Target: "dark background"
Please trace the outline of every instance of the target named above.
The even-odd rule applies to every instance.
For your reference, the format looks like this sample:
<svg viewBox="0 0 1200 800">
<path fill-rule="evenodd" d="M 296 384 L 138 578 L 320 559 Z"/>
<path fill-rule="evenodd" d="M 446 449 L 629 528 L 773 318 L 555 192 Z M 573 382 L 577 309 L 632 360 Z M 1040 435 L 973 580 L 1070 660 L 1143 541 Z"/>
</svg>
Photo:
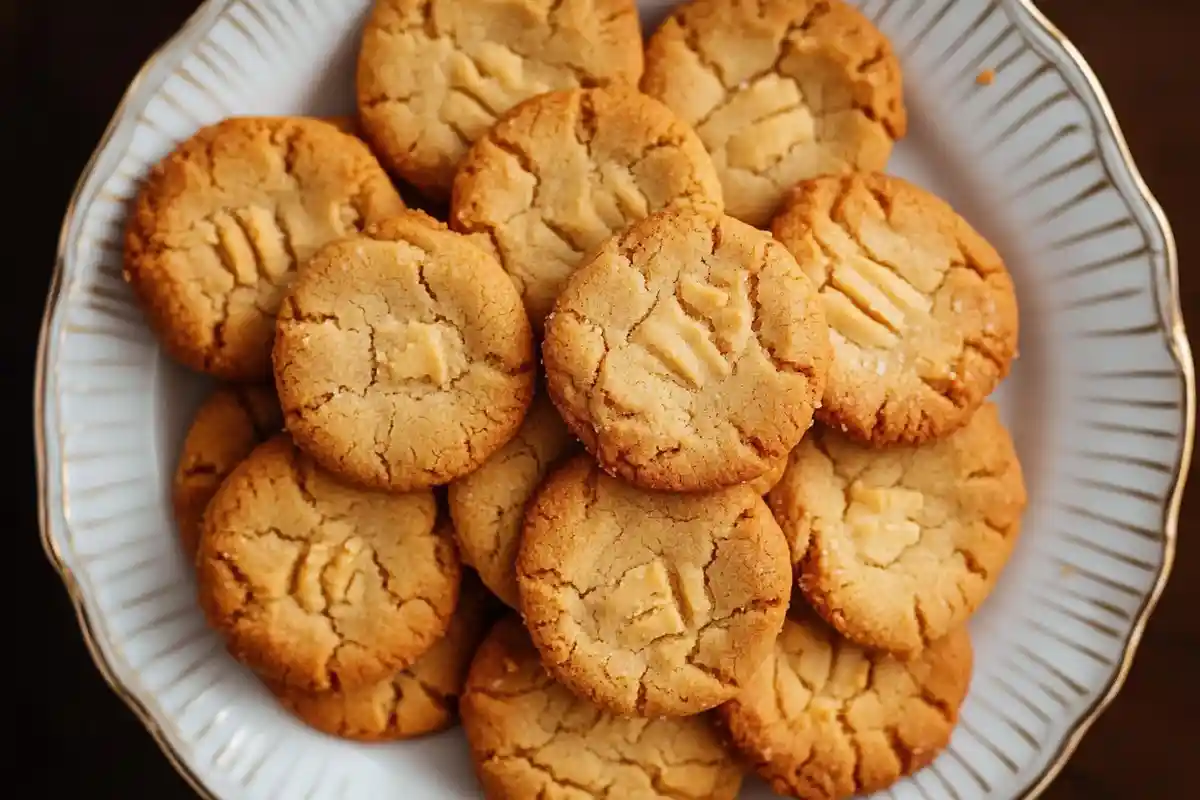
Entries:
<svg viewBox="0 0 1200 800">
<path fill-rule="evenodd" d="M 149 796 L 164 800 L 191 796 L 139 723 L 102 681 L 85 651 L 66 592 L 43 556 L 38 542 L 29 397 L 36 339 L 60 221 L 71 190 L 127 84 L 142 62 L 195 9 L 197 0 L 0 0 L 0 155 L 3 159 L 0 270 L 6 281 L 2 290 L 5 423 L 13 427 L 2 450 L 17 466 L 3 470 L 8 546 L 0 557 L 9 600 L 4 620 L 18 622 L 20 632 L 5 631 L 3 659 L 12 675 L 5 682 L 3 708 L 16 750 L 4 781 L 19 796 L 41 795 L 63 779 L 94 797 Z M 1200 329 L 1200 276 L 1191 261 L 1200 250 L 1200 204 L 1195 193 L 1200 183 L 1200 74 L 1195 31 L 1200 30 L 1200 4 L 1161 0 L 1041 0 L 1040 7 L 1077 45 L 1102 80 L 1144 177 L 1172 219 L 1179 247 L 1184 311 L 1194 337 Z M 1200 540 L 1199 479 L 1185 501 L 1179 528 L 1180 547 L 1173 577 L 1150 624 L 1124 692 L 1097 723 L 1046 798 L 1166 798 L 1192 793 L 1200 755 Z"/>
</svg>

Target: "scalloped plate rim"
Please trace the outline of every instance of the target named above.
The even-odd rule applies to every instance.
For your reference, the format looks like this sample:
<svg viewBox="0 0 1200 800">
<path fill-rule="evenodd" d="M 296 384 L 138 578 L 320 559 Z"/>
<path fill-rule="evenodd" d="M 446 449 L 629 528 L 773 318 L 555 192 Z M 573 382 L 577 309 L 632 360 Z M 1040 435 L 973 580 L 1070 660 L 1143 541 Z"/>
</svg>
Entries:
<svg viewBox="0 0 1200 800">
<path fill-rule="evenodd" d="M 174 736 L 159 725 L 153 712 L 116 673 L 104 632 L 103 619 L 94 609 L 59 548 L 54 531 L 63 493 L 62 464 L 46 430 L 48 406 L 56 405 L 54 379 L 48 370 L 58 347 L 62 290 L 67 281 L 68 257 L 83 201 L 102 179 L 98 170 L 102 157 L 120 137 L 129 135 L 139 113 L 157 88 L 146 81 L 170 60 L 184 57 L 189 48 L 227 9 L 247 0 L 205 0 L 171 37 L 150 54 L 130 82 L 82 172 L 69 201 L 61 227 L 54 267 L 39 335 L 33 395 L 40 538 L 47 559 L 57 571 L 71 599 L 87 649 L 103 678 L 146 728 L 174 768 L 200 796 L 216 799 L 218 795 L 188 767 Z M 1178 518 L 1194 445 L 1196 402 L 1194 365 L 1180 307 L 1179 269 L 1176 245 L 1169 221 L 1138 170 L 1115 115 L 1099 81 L 1079 51 L 1030 0 L 1000 0 L 1022 14 L 1034 34 L 1044 36 L 1049 46 L 1048 58 L 1077 72 L 1087 90 L 1078 94 L 1097 126 L 1096 137 L 1104 158 L 1136 189 L 1132 194 L 1118 186 L 1121 196 L 1131 204 L 1130 213 L 1147 212 L 1155 224 L 1150 232 L 1159 238 L 1166 272 L 1153 271 L 1153 287 L 1159 295 L 1157 305 L 1166 345 L 1184 386 L 1181 411 L 1185 416 L 1171 491 L 1164 504 L 1162 563 L 1131 624 L 1117 669 L 1090 706 L 1064 734 L 1049 762 L 1016 797 L 1028 800 L 1038 797 L 1062 770 L 1096 719 L 1108 708 L 1123 687 L 1146 626 L 1171 574 L 1178 536 Z M 1116 159 L 1103 149 L 1107 139 L 1116 148 Z"/>
</svg>

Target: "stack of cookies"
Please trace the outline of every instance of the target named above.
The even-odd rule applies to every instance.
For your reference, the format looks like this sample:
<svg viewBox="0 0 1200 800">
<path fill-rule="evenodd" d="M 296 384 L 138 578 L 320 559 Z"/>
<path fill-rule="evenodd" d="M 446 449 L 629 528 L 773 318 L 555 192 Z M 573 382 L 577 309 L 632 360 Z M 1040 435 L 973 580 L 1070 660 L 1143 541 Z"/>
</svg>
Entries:
<svg viewBox="0 0 1200 800">
<path fill-rule="evenodd" d="M 362 37 L 356 120 L 236 117 L 198 131 L 147 177 L 127 229 L 126 275 L 168 353 L 222 382 L 192 423 L 175 478 L 175 507 L 184 546 L 196 559 L 201 607 L 233 653 L 303 721 L 332 735 L 367 740 L 406 738 L 445 728 L 460 714 L 486 797 L 734 798 L 748 769 L 788 796 L 832 799 L 881 789 L 928 763 L 948 742 L 971 677 L 972 647 L 964 624 L 993 588 L 1016 540 L 1026 494 L 1013 444 L 987 397 L 1007 374 L 1018 343 L 1014 286 L 997 252 L 941 199 L 882 170 L 906 126 L 899 65 L 886 38 L 842 0 L 695 0 L 677 8 L 644 45 L 633 1 L 378 0 Z"/>
</svg>

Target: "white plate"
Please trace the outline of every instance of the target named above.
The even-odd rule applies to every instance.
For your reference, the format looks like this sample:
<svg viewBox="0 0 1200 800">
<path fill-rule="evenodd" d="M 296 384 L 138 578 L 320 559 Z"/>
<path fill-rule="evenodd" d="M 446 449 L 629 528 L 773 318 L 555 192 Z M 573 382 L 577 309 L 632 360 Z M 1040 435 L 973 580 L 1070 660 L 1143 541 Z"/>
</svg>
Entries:
<svg viewBox="0 0 1200 800">
<path fill-rule="evenodd" d="M 860 4 L 892 40 L 905 67 L 912 131 L 896 150 L 889 168 L 942 194 L 997 245 L 1013 270 L 1022 310 L 1021 358 L 998 394 L 1025 466 L 1031 496 L 1022 538 L 995 594 L 972 622 L 978 660 L 972 690 L 950 748 L 933 766 L 890 791 L 895 798 L 1011 798 L 1036 796 L 1059 770 L 1088 726 L 1116 693 L 1169 570 L 1195 412 L 1193 367 L 1178 308 L 1175 251 L 1168 224 L 1138 175 L 1096 80 L 1070 44 L 1025 0 L 868 0 Z M 445 798 L 477 794 L 461 733 L 453 731 L 417 742 L 368 746 L 328 738 L 293 722 L 205 628 L 169 513 L 168 488 L 182 434 L 206 385 L 163 357 L 121 277 L 121 232 L 126 205 L 149 166 L 197 127 L 231 114 L 329 114 L 351 112 L 353 64 L 368 0 L 209 0 L 147 64 L 127 93 L 78 187 L 66 218 L 42 338 L 36 399 L 43 539 L 49 556 L 62 573 L 98 666 L 199 792 L 223 798 Z M 659 19 L 669 0 L 642 2 L 648 26 Z M 977 86 L 975 76 L 986 67 L 997 71 L 993 86 Z M 769 797 L 763 785 L 748 781 L 744 797 Z"/>
</svg>

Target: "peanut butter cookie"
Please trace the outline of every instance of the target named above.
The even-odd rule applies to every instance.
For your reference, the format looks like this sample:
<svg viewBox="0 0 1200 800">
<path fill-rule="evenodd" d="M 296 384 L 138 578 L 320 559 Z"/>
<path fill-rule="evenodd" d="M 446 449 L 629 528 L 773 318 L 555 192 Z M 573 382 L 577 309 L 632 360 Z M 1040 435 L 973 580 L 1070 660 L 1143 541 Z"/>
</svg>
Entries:
<svg viewBox="0 0 1200 800">
<path fill-rule="evenodd" d="M 517 433 L 534 390 L 533 338 L 520 297 L 495 259 L 423 213 L 410 211 L 366 229 L 361 237 L 337 242 L 321 250 L 306 266 L 280 311 L 274 357 L 276 381 L 287 426 L 298 444 L 329 470 L 370 488 L 401 490 L 443 484 L 475 469 Z"/>
<path fill-rule="evenodd" d="M 470 145 L 507 111 L 528 98 L 550 91 L 612 81 L 637 83 L 643 68 L 642 39 L 636 4 L 631 0 L 567 0 L 551 3 L 522 0 L 453 2 L 449 0 L 377 0 L 364 32 L 358 67 L 357 92 L 362 128 L 389 168 L 430 195 L 448 194 L 455 169 Z"/>
<path fill-rule="evenodd" d="M 461 703 L 462 721 L 485 796 L 491 800 L 598 798 L 604 800 L 735 800 L 742 780 L 742 769 L 717 736 L 707 715 L 679 718 L 640 719 L 609 715 L 559 685 L 547 673 L 516 616 L 499 621 L 481 645 L 470 670 Z"/>
<path fill-rule="evenodd" d="M 818 419 L 873 445 L 915 443 L 943 436 L 963 425 L 1008 372 L 1018 346 L 1018 309 L 1012 280 L 997 252 L 943 201 L 901 179 L 876 173 L 814 179 L 796 186 L 772 226 L 776 237 L 786 245 L 820 291 L 835 351 Z"/>
<path fill-rule="evenodd" d="M 363 142 L 315 118 L 230 118 L 199 131 L 152 169 L 137 198 L 125 239 L 125 275 L 168 353 L 188 367 L 228 380 L 249 381 L 268 379 L 275 314 L 299 266 L 320 246 L 358 231 L 368 223 L 399 212 L 405 207 L 390 179 Z"/>
<path fill-rule="evenodd" d="M 511 111 L 475 143 L 461 163 L 454 184 L 449 224 L 458 231 L 483 233 L 522 295 L 533 326 L 539 328 L 569 275 L 588 254 L 631 222 L 673 203 L 709 203 L 720 210 L 721 186 L 706 150 L 694 132 L 660 103 L 628 86 L 553 92 L 533 98 Z"/>
<path fill-rule="evenodd" d="M 200 603 L 211 625 L 225 637 L 231 654 L 270 680 L 308 691 L 349 691 L 383 681 L 420 658 L 444 635 L 457 600 L 461 572 L 454 545 L 445 532 L 435 531 L 436 503 L 430 490 L 407 494 L 372 492 L 344 484 L 313 464 L 282 434 L 257 447 L 228 477 L 209 504 L 197 557 Z"/>
<path fill-rule="evenodd" d="M 772 488 L 780 481 L 787 467 L 788 462 L 788 458 L 784 457 L 771 464 L 766 471 L 756 479 L 746 482 L 758 495 L 767 495 Z"/>
<path fill-rule="evenodd" d="M 840 0 L 694 0 L 679 7 L 649 39 L 642 90 L 663 101 L 695 129 L 711 154 L 722 182 L 727 213 L 756 226 L 766 225 L 787 189 L 797 181 L 824 174 L 885 168 L 895 140 L 905 136 L 907 119 L 903 104 L 900 66 L 887 39 L 857 10 Z"/>
<path fill-rule="evenodd" d="M 643 491 L 606 475 L 584 454 L 554 471 L 539 490 L 528 511 L 517 566 L 521 612 L 548 669 L 570 689 L 616 714 L 648 716 L 683 716 L 707 710 L 733 697 L 767 656 L 784 620 L 792 582 L 787 543 L 764 501 L 745 485 L 714 492 L 686 494 Z"/>
<path fill-rule="evenodd" d="M 476 569 L 484 583 L 498 598 L 514 609 L 519 605 L 515 565 L 527 503 L 552 466 L 575 447 L 576 443 L 546 395 L 542 393 L 536 396 L 518 434 L 475 471 L 451 483 L 448 488 L 448 504 L 463 561 Z"/>
<path fill-rule="evenodd" d="M 1027 497 L 1021 470 L 1010 436 L 1000 422 L 996 407 L 989 403 L 980 408 L 970 423 L 950 437 L 924 445 L 871 449 L 825 427 L 815 428 L 792 454 L 787 472 L 770 495 L 770 504 L 789 541 L 798 568 L 799 588 L 824 618 L 847 637 L 866 646 L 909 657 L 965 621 L 991 591 L 1016 542 Z"/>
<path fill-rule="evenodd" d="M 459 601 L 444 637 L 409 667 L 378 683 L 350 691 L 307 692 L 276 683 L 267 684 L 284 706 L 307 724 L 330 735 L 361 741 L 381 741 L 412 738 L 448 728 L 456 719 L 458 698 L 461 694 L 472 657 L 487 628 L 488 599 L 482 585 L 469 573 L 464 573 Z"/>
<path fill-rule="evenodd" d="M 204 511 L 224 479 L 255 447 L 281 431 L 283 424 L 281 411 L 272 387 L 246 386 L 228 386 L 216 389 L 199 409 L 185 437 L 173 482 L 173 510 L 185 552 L 189 559 L 194 558 L 201 530 Z"/>
<path fill-rule="evenodd" d="M 787 620 L 772 657 L 737 698 L 717 710 L 738 749 L 778 794 L 809 800 L 835 800 L 871 794 L 926 766 L 948 745 L 971 680 L 973 653 L 967 629 L 958 627 L 911 662 L 868 651 L 845 640 L 814 617 L 806 615 L 801 620 Z"/>
<path fill-rule="evenodd" d="M 783 246 L 767 234 L 702 206 L 658 211 L 608 241 L 595 258 L 572 274 L 547 323 L 543 352 L 549 390 L 565 421 L 606 470 L 642 487 L 678 491 L 708 490 L 756 479 L 786 455 L 811 425 L 813 412 L 821 396 L 831 352 L 828 328 L 813 285 Z"/>
</svg>

